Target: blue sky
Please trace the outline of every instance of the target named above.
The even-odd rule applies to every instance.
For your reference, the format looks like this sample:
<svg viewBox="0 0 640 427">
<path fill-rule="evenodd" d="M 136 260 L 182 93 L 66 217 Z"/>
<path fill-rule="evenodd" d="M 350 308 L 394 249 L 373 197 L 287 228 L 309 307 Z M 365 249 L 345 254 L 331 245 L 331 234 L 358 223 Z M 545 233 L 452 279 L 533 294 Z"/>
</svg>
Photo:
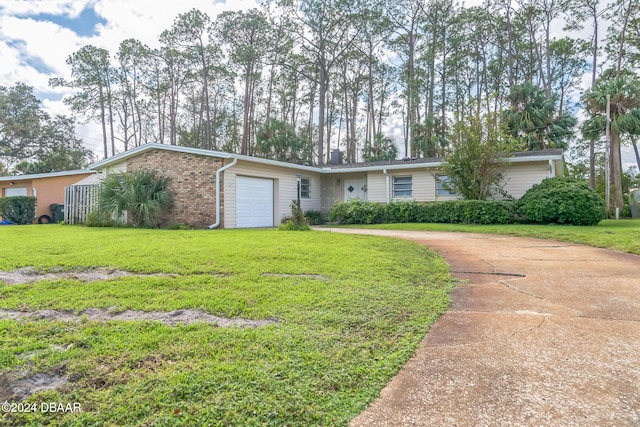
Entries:
<svg viewBox="0 0 640 427">
<path fill-rule="evenodd" d="M 87 5 L 77 16 L 71 16 L 67 14 L 41 13 L 34 15 L 17 15 L 18 18 L 30 18 L 38 22 L 51 22 L 61 27 L 67 28 L 71 30 L 80 37 L 90 37 L 99 35 L 99 31 L 98 26 L 104 26 L 108 21 L 97 14 L 91 5 Z"/>
</svg>

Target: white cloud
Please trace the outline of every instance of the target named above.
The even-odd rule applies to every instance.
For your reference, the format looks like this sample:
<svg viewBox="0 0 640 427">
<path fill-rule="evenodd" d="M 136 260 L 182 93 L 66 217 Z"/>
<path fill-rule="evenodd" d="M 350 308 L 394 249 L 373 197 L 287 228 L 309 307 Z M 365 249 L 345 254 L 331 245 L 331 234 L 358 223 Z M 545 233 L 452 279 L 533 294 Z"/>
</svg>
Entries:
<svg viewBox="0 0 640 427">
<path fill-rule="evenodd" d="M 7 50 L 7 56 L 3 56 L 3 63 L 7 59 L 15 68 L 3 66 L 3 73 L 18 74 L 22 81 L 40 90 L 47 86 L 48 77 L 61 76 L 69 72 L 65 62 L 67 57 L 82 45 L 82 40 L 72 31 L 50 22 L 41 22 L 28 18 L 20 18 L 9 16 L 2 16 L 0 20 L 0 49 Z M 0 75 L 0 84 L 13 84 L 5 81 L 4 75 Z M 46 67 L 51 71 L 41 70 Z"/>
<path fill-rule="evenodd" d="M 177 15 L 195 8 L 207 13 L 212 19 L 225 10 L 245 10 L 259 6 L 256 0 L 229 0 L 225 3 L 208 0 L 51 0 L 3 0 L 0 6 L 0 86 L 11 86 L 21 82 L 33 87 L 36 94 L 41 100 L 44 109 L 51 114 L 69 114 L 69 110 L 60 98 L 71 93 L 68 88 L 50 88 L 47 83 L 51 77 L 70 78 L 70 70 L 66 63 L 66 59 L 84 45 L 90 44 L 116 52 L 121 41 L 130 38 L 135 38 L 151 46 L 157 46 L 160 33 L 170 28 Z M 69 28 L 54 23 L 33 19 L 42 14 L 77 18 L 88 7 L 93 7 L 96 14 L 106 22 L 95 27 L 95 36 L 82 37 Z M 102 150 L 99 126 L 92 124 L 78 125 L 78 135 L 84 140 L 87 147 L 97 152 Z"/>
<path fill-rule="evenodd" d="M 181 0 L 180 2 L 168 0 L 161 1 L 147 0 L 138 0 L 134 2 L 127 0 L 97 0 L 95 7 L 96 12 L 107 21 L 106 25 L 100 26 L 99 30 L 100 36 L 95 40 L 103 43 L 102 47 L 115 51 L 122 40 L 129 38 L 135 38 L 151 46 L 157 46 L 160 33 L 170 28 L 175 18 L 180 14 L 185 13 L 195 8 L 207 14 L 213 19 L 219 14 L 228 10 L 244 10 L 259 6 L 255 0 L 230 0 L 225 3 L 215 2 L 208 0 Z"/>
<path fill-rule="evenodd" d="M 4 14 L 13 15 L 34 15 L 44 13 L 58 15 L 65 15 L 71 17 L 77 17 L 84 10 L 86 6 L 96 2 L 93 0 L 31 0 L 27 1 L 23 0 L 3 0 L 2 6 Z"/>
</svg>

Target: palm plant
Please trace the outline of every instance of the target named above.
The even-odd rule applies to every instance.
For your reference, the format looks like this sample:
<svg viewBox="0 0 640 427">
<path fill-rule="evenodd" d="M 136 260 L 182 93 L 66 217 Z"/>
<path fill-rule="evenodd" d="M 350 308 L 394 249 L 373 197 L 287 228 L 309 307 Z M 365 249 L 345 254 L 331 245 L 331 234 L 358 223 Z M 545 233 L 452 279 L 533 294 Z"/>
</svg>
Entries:
<svg viewBox="0 0 640 427">
<path fill-rule="evenodd" d="M 623 199 L 622 184 L 621 144 L 620 143 L 621 135 L 640 135 L 640 79 L 636 74 L 624 71 L 619 73 L 612 69 L 604 72 L 589 91 L 584 94 L 583 100 L 591 116 L 584 124 L 582 130 L 585 137 L 596 139 L 605 132 L 606 124 L 607 99 L 609 99 L 610 147 L 610 164 L 611 168 L 610 183 L 613 190 L 614 206 L 622 210 L 624 205 Z"/>
<path fill-rule="evenodd" d="M 393 140 L 385 136 L 381 133 L 376 133 L 375 138 L 373 143 L 367 140 L 364 142 L 363 153 L 363 157 L 364 161 L 369 162 L 387 160 L 395 160 L 397 156 L 397 148 L 393 142 Z"/>
<path fill-rule="evenodd" d="M 509 97 L 511 108 L 503 113 L 504 123 L 514 139 L 522 143 L 527 150 L 540 150 L 548 148 L 566 148 L 568 140 L 573 136 L 573 129 L 577 120 L 572 116 L 564 114 L 556 115 L 556 101 L 554 97 L 548 98 L 543 89 L 528 83 L 512 87 Z"/>
<path fill-rule="evenodd" d="M 297 136 L 295 130 L 288 124 L 279 120 L 274 119 L 270 119 L 270 121 L 259 129 L 256 136 L 255 153 L 257 157 L 267 158 L 279 161 L 299 164 L 306 163 L 312 164 L 313 157 L 311 146 L 309 142 Z"/>
<path fill-rule="evenodd" d="M 108 175 L 102 184 L 100 195 L 100 211 L 106 216 L 120 218 L 126 213 L 128 222 L 137 227 L 155 228 L 159 226 L 161 216 L 171 205 L 170 195 L 167 191 L 168 177 L 157 177 L 151 172 L 143 170 L 137 170 L 131 173 L 119 175 L 114 174 Z"/>
</svg>

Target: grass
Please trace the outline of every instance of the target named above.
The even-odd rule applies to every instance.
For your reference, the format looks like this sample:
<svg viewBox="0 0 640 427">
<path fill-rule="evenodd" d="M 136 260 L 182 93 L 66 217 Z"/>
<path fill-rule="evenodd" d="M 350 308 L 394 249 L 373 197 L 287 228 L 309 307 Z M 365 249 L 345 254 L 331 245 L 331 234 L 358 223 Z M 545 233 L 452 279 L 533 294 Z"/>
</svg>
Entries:
<svg viewBox="0 0 640 427">
<path fill-rule="evenodd" d="M 11 425 L 286 425 L 345 425 L 377 396 L 380 390 L 409 358 L 431 324 L 447 309 L 452 282 L 446 264 L 431 250 L 402 240 L 311 232 L 284 232 L 273 230 L 163 230 L 107 229 L 52 225 L 0 227 L 0 271 L 32 266 L 45 270 L 72 270 L 101 267 L 144 273 L 169 273 L 177 276 L 129 276 L 98 282 L 81 282 L 72 279 L 46 280 L 24 285 L 0 284 L 0 309 L 38 310 L 49 309 L 81 311 L 87 308 L 108 308 L 117 313 L 126 309 L 153 310 L 199 309 L 220 316 L 254 319 L 276 318 L 279 323 L 254 329 L 222 328 L 203 323 L 173 327 L 150 321 L 73 322 L 0 320 L 0 374 L 17 373 L 62 372 L 70 380 L 64 388 L 32 394 L 26 402 L 81 403 L 82 413 L 3 413 L 0 424 Z"/>
<path fill-rule="evenodd" d="M 508 235 L 530 237 L 562 241 L 615 250 L 640 255 L 640 220 L 606 220 L 595 226 L 543 225 L 526 225 L 522 224 L 502 225 L 472 225 L 450 224 L 386 224 L 356 227 L 401 230 L 471 232 L 479 233 Z"/>
</svg>

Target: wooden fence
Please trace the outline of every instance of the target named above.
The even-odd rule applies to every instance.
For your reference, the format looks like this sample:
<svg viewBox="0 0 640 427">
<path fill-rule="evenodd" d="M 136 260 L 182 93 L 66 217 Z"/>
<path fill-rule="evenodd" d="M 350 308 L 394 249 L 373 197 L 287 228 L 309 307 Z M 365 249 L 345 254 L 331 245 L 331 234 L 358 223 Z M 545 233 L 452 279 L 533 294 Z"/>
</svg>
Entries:
<svg viewBox="0 0 640 427">
<path fill-rule="evenodd" d="M 98 200 L 99 185 L 73 185 L 65 188 L 64 213 L 64 217 L 65 223 L 72 224 L 78 224 L 85 223 L 89 213 L 96 208 Z"/>
</svg>

